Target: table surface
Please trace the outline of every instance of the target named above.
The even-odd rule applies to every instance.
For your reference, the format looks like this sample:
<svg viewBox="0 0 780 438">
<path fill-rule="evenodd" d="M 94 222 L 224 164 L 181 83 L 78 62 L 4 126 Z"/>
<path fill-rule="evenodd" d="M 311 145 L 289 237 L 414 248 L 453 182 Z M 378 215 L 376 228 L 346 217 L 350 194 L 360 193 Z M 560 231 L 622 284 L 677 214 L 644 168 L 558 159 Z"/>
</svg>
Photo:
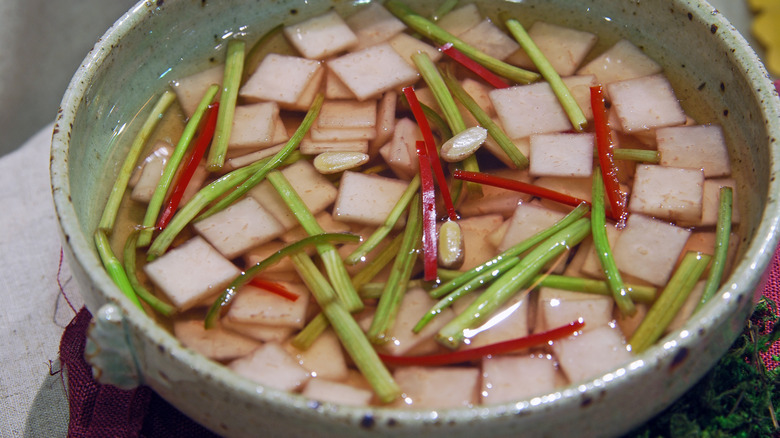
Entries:
<svg viewBox="0 0 780 438">
<path fill-rule="evenodd" d="M 4 305 L 0 309 L 0 332 L 7 334 L 0 338 L 0 416 L 0 436 L 66 436 L 68 416 L 67 398 L 58 360 L 58 346 L 63 329 L 75 314 L 72 308 L 79 309 L 83 303 L 65 262 L 61 260 L 61 246 L 49 187 L 48 156 L 52 125 L 48 125 L 14 151 L 0 158 L 0 203 L 6 209 L 0 217 L 0 297 Z M 719 8 L 738 28 L 747 29 L 749 14 L 743 3 L 730 0 L 712 0 L 712 4 Z"/>
</svg>

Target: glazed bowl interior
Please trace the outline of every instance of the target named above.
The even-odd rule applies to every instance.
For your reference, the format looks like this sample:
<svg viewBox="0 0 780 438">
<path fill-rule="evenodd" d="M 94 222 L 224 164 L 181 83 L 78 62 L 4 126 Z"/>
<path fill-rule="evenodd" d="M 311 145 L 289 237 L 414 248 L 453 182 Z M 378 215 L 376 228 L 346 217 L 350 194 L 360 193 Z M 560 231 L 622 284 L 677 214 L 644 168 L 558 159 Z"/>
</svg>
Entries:
<svg viewBox="0 0 780 438">
<path fill-rule="evenodd" d="M 172 80 L 212 65 L 230 37 L 242 33 L 251 42 L 280 22 L 291 23 L 333 8 L 345 13 L 362 2 L 293 0 L 247 2 L 238 0 L 208 1 L 168 0 L 139 3 L 108 31 L 85 60 L 64 96 L 53 139 L 51 176 L 56 208 L 72 267 L 92 314 L 105 302 L 116 302 L 124 311 L 130 339 L 146 383 L 190 417 L 225 435 L 248 435 L 262 427 L 267 431 L 295 435 L 357 435 L 368 430 L 382 434 L 431 433 L 452 436 L 472 436 L 476 433 L 513 436 L 520 429 L 531 435 L 547 433 L 554 422 L 557 432 L 591 436 L 620 434 L 666 407 L 708 370 L 736 337 L 752 307 L 752 299 L 777 242 L 778 212 L 776 171 L 780 133 L 777 95 L 754 53 L 726 20 L 705 2 L 680 0 L 606 1 L 540 0 L 482 2 L 482 13 L 510 12 L 527 26 L 539 19 L 607 35 L 600 44 L 607 45 L 626 37 L 662 65 L 686 111 L 697 119 L 721 124 L 727 136 L 739 197 L 741 244 L 737 264 L 712 303 L 690 320 L 683 330 L 671 334 L 625 367 L 543 397 L 494 406 L 444 411 L 404 411 L 382 408 L 353 408 L 312 402 L 303 397 L 257 386 L 184 347 L 150 318 L 123 298 L 102 267 L 91 240 L 115 175 L 133 138 L 157 96 Z M 421 11 L 431 10 L 436 2 L 415 1 L 413 7 Z"/>
</svg>

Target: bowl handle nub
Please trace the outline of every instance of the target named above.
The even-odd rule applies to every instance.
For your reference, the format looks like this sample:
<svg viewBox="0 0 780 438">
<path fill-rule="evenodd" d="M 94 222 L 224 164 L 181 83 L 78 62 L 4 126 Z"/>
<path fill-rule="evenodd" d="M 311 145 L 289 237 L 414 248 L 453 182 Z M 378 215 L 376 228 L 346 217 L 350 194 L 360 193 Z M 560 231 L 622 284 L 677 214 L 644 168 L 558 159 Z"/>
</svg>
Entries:
<svg viewBox="0 0 780 438">
<path fill-rule="evenodd" d="M 115 386 L 122 389 L 131 389 L 141 384 L 141 373 L 137 363 L 133 347 L 129 343 L 128 332 L 124 322 L 125 316 L 120 307 L 110 302 L 101 307 L 93 318 L 87 333 L 87 339 L 85 351 L 85 358 L 92 367 L 94 377 L 98 382 Z"/>
</svg>

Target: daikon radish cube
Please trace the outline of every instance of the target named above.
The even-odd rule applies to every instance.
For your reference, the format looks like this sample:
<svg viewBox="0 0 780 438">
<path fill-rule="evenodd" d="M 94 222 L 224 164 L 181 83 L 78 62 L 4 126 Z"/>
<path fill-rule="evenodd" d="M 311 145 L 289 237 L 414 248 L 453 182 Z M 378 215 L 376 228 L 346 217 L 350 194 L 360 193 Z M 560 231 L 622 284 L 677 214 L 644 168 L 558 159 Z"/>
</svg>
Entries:
<svg viewBox="0 0 780 438">
<path fill-rule="evenodd" d="M 484 53 L 497 59 L 502 60 L 506 58 L 520 48 L 519 44 L 515 40 L 500 29 L 489 19 L 486 18 L 476 25 L 464 32 L 459 36 L 463 41 L 471 45 Z"/>
<path fill-rule="evenodd" d="M 575 101 L 583 112 L 587 120 L 593 120 L 593 113 L 590 100 L 590 87 L 597 86 L 596 77 L 592 75 L 577 75 L 562 78 L 563 83 L 566 85 Z"/>
<path fill-rule="evenodd" d="M 317 61 L 293 56 L 274 54 L 273 53 L 266 56 L 258 67 L 239 91 L 240 96 L 250 101 L 274 101 L 280 104 L 295 105 L 307 87 L 316 77 L 322 68 L 322 64 Z"/>
<path fill-rule="evenodd" d="M 660 162 L 661 166 L 702 169 L 706 178 L 721 177 L 730 175 L 730 165 L 728 153 L 721 127 L 717 125 L 698 125 L 694 126 L 669 127 L 656 130 L 657 145 L 660 156 Z"/>
<path fill-rule="evenodd" d="M 664 332 L 665 333 L 670 333 L 681 329 L 689 319 L 698 305 L 700 301 L 704 291 L 706 280 L 700 280 L 694 287 L 677 313 Z"/>
<path fill-rule="evenodd" d="M 372 160 L 379 154 L 379 148 L 392 138 L 395 128 L 396 121 L 395 117 L 395 113 L 397 101 L 397 93 L 393 91 L 386 91 L 383 95 L 378 104 L 377 111 L 376 137 L 369 142 L 369 148 L 368 153 Z"/>
<path fill-rule="evenodd" d="M 309 19 L 294 25 L 286 26 L 283 31 L 290 43 L 308 59 L 323 59 L 358 45 L 358 38 L 336 11 L 332 11 Z"/>
<path fill-rule="evenodd" d="M 595 75 L 598 83 L 605 85 L 615 82 L 647 76 L 656 74 L 662 71 L 662 67 L 646 55 L 638 48 L 630 42 L 626 40 L 620 40 L 616 44 L 588 63 L 579 70 L 576 74 L 585 75 Z"/>
<path fill-rule="evenodd" d="M 283 144 L 262 149 L 252 152 L 228 158 L 222 170 L 228 172 L 248 165 L 265 158 L 273 156 L 281 150 L 284 146 Z M 230 156 L 230 150 L 228 154 Z"/>
<path fill-rule="evenodd" d="M 597 38 L 595 34 L 540 21 L 535 21 L 528 30 L 528 34 L 559 75 L 568 76 L 573 74 L 596 43 Z M 523 49 L 519 49 L 509 57 L 508 62 L 527 69 L 535 69 L 535 66 Z"/>
<path fill-rule="evenodd" d="M 499 247 L 511 223 L 511 218 L 506 220 L 498 227 L 485 238 L 492 245 L 497 248 Z"/>
<path fill-rule="evenodd" d="M 530 333 L 529 318 L 530 299 L 528 294 L 518 293 L 506 303 L 480 327 L 465 332 L 467 338 L 461 348 L 467 349 L 471 349 L 526 336 Z"/>
<path fill-rule="evenodd" d="M 173 329 L 174 335 L 186 347 L 196 351 L 211 359 L 218 361 L 232 360 L 247 355 L 260 346 L 259 342 L 218 326 L 207 330 L 202 320 L 174 320 Z"/>
<path fill-rule="evenodd" d="M 410 35 L 403 33 L 401 33 L 391 38 L 387 42 L 408 64 L 411 67 L 416 69 L 415 63 L 412 59 L 412 55 L 419 53 L 426 53 L 433 62 L 437 62 L 441 57 L 441 52 L 434 47 Z"/>
<path fill-rule="evenodd" d="M 605 279 L 603 268 L 600 260 L 596 252 L 592 239 L 588 241 L 591 243 L 585 247 L 581 247 L 580 251 L 584 250 L 585 256 L 580 271 L 581 273 L 597 279 Z M 607 224 L 606 229 L 607 238 L 611 249 L 614 248 L 616 243 L 620 236 L 621 232 L 615 225 Z"/>
<path fill-rule="evenodd" d="M 262 385 L 281 390 L 292 391 L 302 387 L 310 378 L 309 373 L 277 343 L 269 342 L 258 348 L 251 354 L 228 363 L 228 367 L 240 375 Z"/>
<path fill-rule="evenodd" d="M 319 173 L 308 160 L 301 160 L 285 168 L 281 172 L 304 203 L 308 207 L 312 214 L 316 214 L 326 209 L 336 198 L 338 191 L 333 184 Z M 288 231 L 299 223 L 285 202 L 272 185 L 267 180 L 256 186 L 248 192 L 249 196 L 265 207 L 278 222 Z"/>
<path fill-rule="evenodd" d="M 364 128 L 321 128 L 315 124 L 315 126 L 312 126 L 309 132 L 309 136 L 313 141 L 324 142 L 349 141 L 368 141 L 374 139 L 376 136 L 376 130 L 374 127 Z"/>
<path fill-rule="evenodd" d="M 320 378 L 310 379 L 302 393 L 306 397 L 323 402 L 328 402 L 346 406 L 368 406 L 373 396 L 373 392 L 369 390 L 339 382 L 335 382 Z"/>
<path fill-rule="evenodd" d="M 300 153 L 307 155 L 316 155 L 325 152 L 351 152 L 368 153 L 368 140 L 355 140 L 333 141 L 315 141 L 308 138 L 304 138 L 299 147 Z"/>
<path fill-rule="evenodd" d="M 587 133 L 575 133 L 571 134 L 564 133 L 560 134 L 539 134 L 530 136 L 530 164 L 529 171 L 532 176 L 540 176 L 583 177 L 588 177 L 592 174 L 594 145 L 595 138 L 593 134 Z"/>
<path fill-rule="evenodd" d="M 286 350 L 298 361 L 298 363 L 311 373 L 312 377 L 334 380 L 344 380 L 347 376 L 347 365 L 344 353 L 338 338 L 333 330 L 329 329 L 322 333 L 312 344 L 307 350 L 300 350 L 289 344 L 285 345 Z"/>
<path fill-rule="evenodd" d="M 483 263 L 495 255 L 495 247 L 488 242 L 486 237 L 503 223 L 503 216 L 495 214 L 480 216 L 474 216 L 459 220 L 458 223 L 461 228 L 463 235 L 464 255 L 464 260 L 459 270 L 466 271 Z"/>
<path fill-rule="evenodd" d="M 284 283 L 278 284 L 299 297 L 293 301 L 269 291 L 250 285 L 243 286 L 237 293 L 224 318 L 237 322 L 260 324 L 271 326 L 299 328 L 304 327 L 310 293 L 306 287 L 298 283 Z"/>
<path fill-rule="evenodd" d="M 489 94 L 492 88 L 476 80 L 470 78 L 466 78 L 461 83 L 464 90 L 473 98 L 480 108 L 484 110 L 491 117 L 495 115 L 495 109 L 490 98 Z"/>
<path fill-rule="evenodd" d="M 256 104 L 236 106 L 234 117 L 229 142 L 229 148 L 245 149 L 246 148 L 260 148 L 274 145 L 274 132 L 277 125 L 276 121 L 279 117 L 279 106 L 274 102 L 265 102 Z"/>
<path fill-rule="evenodd" d="M 574 336 L 553 342 L 553 350 L 559 361 L 559 365 L 572 384 L 578 382 L 598 376 L 630 361 L 632 357 L 619 330 L 608 326 L 603 326 Z"/>
<path fill-rule="evenodd" d="M 322 83 L 325 76 L 325 68 L 320 68 L 315 74 L 311 81 L 306 86 L 301 93 L 295 103 L 291 104 L 280 104 L 283 108 L 296 111 L 307 112 L 312 105 L 316 96 L 322 90 Z"/>
<path fill-rule="evenodd" d="M 433 338 L 437 331 L 454 317 L 454 312 L 450 308 L 445 309 L 418 333 L 411 331 L 417 323 L 437 301 L 431 299 L 426 291 L 420 288 L 415 288 L 407 291 L 404 295 L 393 325 L 388 333 L 389 341 L 380 348 L 388 354 L 397 356 L 406 354 L 413 349 L 417 349 L 423 343 L 430 343 L 426 351 L 436 350 L 437 346 Z"/>
<path fill-rule="evenodd" d="M 324 94 L 326 99 L 355 99 L 355 96 L 343 82 L 340 78 L 333 73 L 330 69 L 326 69 L 325 86 Z"/>
<path fill-rule="evenodd" d="M 405 179 L 410 179 L 419 172 L 419 161 L 416 154 L 416 141 L 422 140 L 422 134 L 417 124 L 408 118 L 404 118 L 397 121 L 394 130 L 393 135 L 389 142 L 380 148 L 379 152 L 385 162 L 398 177 Z"/>
<path fill-rule="evenodd" d="M 539 309 L 535 328 L 536 332 L 546 331 L 569 324 L 580 319 L 586 322 L 583 330 L 588 331 L 609 324 L 612 319 L 612 312 L 614 301 L 612 297 L 593 294 L 542 287 L 539 292 L 539 299 L 538 303 Z"/>
<path fill-rule="evenodd" d="M 702 207 L 702 212 L 700 220 L 690 221 L 679 221 L 678 224 L 682 226 L 712 226 L 716 224 L 717 220 L 720 201 L 720 187 L 731 187 L 733 199 L 732 216 L 732 223 L 739 223 L 739 209 L 737 208 L 738 202 L 736 187 L 736 182 L 732 179 L 726 177 L 721 179 L 705 179 L 703 184 Z"/>
<path fill-rule="evenodd" d="M 382 93 L 389 90 L 414 83 L 418 79 L 418 74 L 388 43 L 383 43 L 327 61 L 328 66 L 356 96 L 360 100 L 365 100 L 372 97 L 378 96 Z"/>
<path fill-rule="evenodd" d="M 223 81 L 225 65 L 219 65 L 177 80 L 171 84 L 177 96 L 177 99 L 186 117 L 191 117 L 205 94 L 208 88 L 213 84 L 221 85 Z M 220 89 L 215 99 L 219 99 L 221 93 Z"/>
<path fill-rule="evenodd" d="M 333 219 L 332 215 L 328 211 L 323 211 L 315 215 L 315 219 L 323 230 L 328 233 L 343 233 L 348 232 L 352 229 L 348 224 Z M 302 226 L 297 226 L 284 233 L 281 237 L 282 242 L 293 243 L 309 236 Z"/>
<path fill-rule="evenodd" d="M 171 154 L 173 153 L 173 148 L 169 143 L 162 141 L 156 143 L 153 152 L 143 160 L 142 166 L 137 171 L 137 177 L 133 183 L 133 189 L 131 193 L 130 198 L 135 201 L 146 203 L 150 201 L 158 185 L 165 167 Z"/>
<path fill-rule="evenodd" d="M 155 285 L 159 287 L 162 291 L 178 309 L 185 310 L 204 299 L 217 293 L 240 274 L 240 270 L 210 245 L 202 238 L 196 236 L 149 263 L 143 269 Z"/>
<path fill-rule="evenodd" d="M 465 216 L 472 216 L 494 214 L 499 214 L 505 218 L 511 216 L 519 203 L 527 201 L 531 199 L 531 195 L 486 185 L 482 185 L 483 196 L 477 199 L 473 198 L 468 198 L 460 204 L 459 211 Z M 526 170 L 505 169 L 496 171 L 486 172 L 493 175 L 509 179 L 530 183 L 531 179 Z"/>
<path fill-rule="evenodd" d="M 566 215 L 560 212 L 551 210 L 531 203 L 521 203 L 515 210 L 504 238 L 498 248 L 499 253 L 518 243 L 551 226 Z"/>
<path fill-rule="evenodd" d="M 384 8 L 380 3 L 372 2 L 355 13 L 345 19 L 346 24 L 351 28 L 357 37 L 359 43 L 353 48 L 357 50 L 383 42 L 402 32 L 406 28 L 405 24 Z"/>
<path fill-rule="evenodd" d="M 271 241 L 283 233 L 284 229 L 269 211 L 252 198 L 246 198 L 209 217 L 194 224 L 195 231 L 202 236 L 227 258 L 231 259 L 258 245 Z"/>
<path fill-rule="evenodd" d="M 483 18 L 476 5 L 477 4 L 467 4 L 451 11 L 439 19 L 437 23 L 443 29 L 455 36 L 459 36 L 468 30 L 482 22 Z"/>
<path fill-rule="evenodd" d="M 672 220 L 696 221 L 701 218 L 704 176 L 702 171 L 697 169 L 686 169 L 660 166 L 656 165 L 637 165 L 636 170 L 633 189 L 629 203 L 629 211 Z"/>
<path fill-rule="evenodd" d="M 397 369 L 394 374 L 394 378 L 406 397 L 392 404 L 396 407 L 406 407 L 416 409 L 439 409 L 471 407 L 478 402 L 479 376 L 479 369 L 474 367 L 463 368 L 435 367 L 420 367 L 412 366 Z"/>
<path fill-rule="evenodd" d="M 551 358 L 542 356 L 522 356 L 507 355 L 503 356 L 484 357 L 482 361 L 482 378 L 481 401 L 483 405 L 496 404 L 520 400 L 534 396 L 539 396 L 554 391 L 557 371 L 555 363 Z"/>
<path fill-rule="evenodd" d="M 291 338 L 295 330 L 290 327 L 272 326 L 260 324 L 239 322 L 223 318 L 220 323 L 224 328 L 262 342 L 274 342 L 281 343 L 286 341 Z M 202 320 L 199 324 L 203 325 Z"/>
<path fill-rule="evenodd" d="M 347 222 L 352 222 L 370 225 L 381 225 L 400 198 L 408 185 L 406 181 L 375 175 L 370 175 L 349 171 L 345 171 L 342 176 L 339 187 L 338 195 L 333 210 L 334 219 Z"/>
<path fill-rule="evenodd" d="M 660 74 L 612 83 L 606 86 L 614 109 L 624 132 L 633 132 L 642 131 L 669 126 L 680 125 L 686 122 L 686 117 L 679 103 L 669 82 L 664 76 Z"/>
<path fill-rule="evenodd" d="M 670 276 L 675 263 L 691 232 L 688 230 L 663 221 L 651 218 L 634 212 L 629 218 L 614 246 L 613 255 L 620 271 L 637 277 L 654 285 L 660 286 L 666 284 Z"/>
<path fill-rule="evenodd" d="M 533 134 L 539 134 L 565 131 L 573 128 L 571 124 L 550 86 L 546 81 L 529 85 L 524 85 L 492 90 L 489 94 L 497 114 L 506 133 L 511 139 L 527 137 Z"/>
<path fill-rule="evenodd" d="M 348 101 L 339 100 L 335 101 L 324 101 L 316 122 L 318 127 L 324 129 L 353 128 L 374 128 L 376 125 L 377 111 L 377 106 L 376 102 L 372 100 L 359 102 L 360 101 Z"/>
<path fill-rule="evenodd" d="M 243 255 L 244 260 L 247 266 L 252 266 L 264 260 L 283 248 L 285 244 L 279 241 L 275 240 L 251 249 Z M 264 269 L 262 274 L 267 274 L 279 272 L 294 272 L 294 267 L 289 257 L 284 257 L 276 263 Z"/>
</svg>

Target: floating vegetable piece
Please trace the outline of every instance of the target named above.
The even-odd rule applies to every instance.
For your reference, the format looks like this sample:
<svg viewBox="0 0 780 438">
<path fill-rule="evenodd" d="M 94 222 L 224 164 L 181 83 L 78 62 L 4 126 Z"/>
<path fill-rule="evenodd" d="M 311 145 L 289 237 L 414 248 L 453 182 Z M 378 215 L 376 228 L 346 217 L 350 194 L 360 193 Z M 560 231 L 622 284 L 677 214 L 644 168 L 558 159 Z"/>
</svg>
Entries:
<svg viewBox="0 0 780 438">
<path fill-rule="evenodd" d="M 440 266 L 450 269 L 456 269 L 464 262 L 464 237 L 459 224 L 455 221 L 448 220 L 443 223 L 439 229 L 438 240 L 438 261 Z"/>
<path fill-rule="evenodd" d="M 228 42 L 223 83 L 217 122 L 213 144 L 209 151 L 207 162 L 209 171 L 215 171 L 221 169 L 224 164 L 233 123 L 237 99 L 243 73 L 245 42 L 240 40 L 232 40 Z"/>
<path fill-rule="evenodd" d="M 324 152 L 319 154 L 314 158 L 313 163 L 314 167 L 322 174 L 332 174 L 355 168 L 365 163 L 369 160 L 369 155 L 364 153 L 356 152 Z"/>
<path fill-rule="evenodd" d="M 732 217 L 733 189 L 730 187 L 721 187 L 719 193 L 719 199 L 720 199 L 716 232 L 715 252 L 710 270 L 700 302 L 696 309 L 697 310 L 710 299 L 714 296 L 721 283 L 728 255 L 729 243 L 731 233 Z"/>
<path fill-rule="evenodd" d="M 457 49 L 451 43 L 447 43 L 438 48 L 444 53 L 454 60 L 470 70 L 479 76 L 495 88 L 505 88 L 509 86 L 505 81 L 483 66 L 470 58 Z"/>
<path fill-rule="evenodd" d="M 416 149 L 419 161 L 421 187 L 422 187 L 423 243 L 424 280 L 429 281 L 435 280 L 437 276 L 437 248 L 436 211 L 435 188 L 431 168 L 430 160 L 427 154 L 424 141 L 417 141 L 416 145 Z"/>
<path fill-rule="evenodd" d="M 484 128 L 477 126 L 466 129 L 453 136 L 442 145 L 440 153 L 442 160 L 449 162 L 456 162 L 461 161 L 475 153 L 486 140 L 488 131 Z"/>
<path fill-rule="evenodd" d="M 619 227 L 623 227 L 627 218 L 626 197 L 620 189 L 615 161 L 611 130 L 608 123 L 608 116 L 603 94 L 602 86 L 590 87 L 591 105 L 594 116 L 594 124 L 599 162 L 602 174 L 602 178 L 613 217 L 617 218 L 619 222 Z"/>
</svg>

